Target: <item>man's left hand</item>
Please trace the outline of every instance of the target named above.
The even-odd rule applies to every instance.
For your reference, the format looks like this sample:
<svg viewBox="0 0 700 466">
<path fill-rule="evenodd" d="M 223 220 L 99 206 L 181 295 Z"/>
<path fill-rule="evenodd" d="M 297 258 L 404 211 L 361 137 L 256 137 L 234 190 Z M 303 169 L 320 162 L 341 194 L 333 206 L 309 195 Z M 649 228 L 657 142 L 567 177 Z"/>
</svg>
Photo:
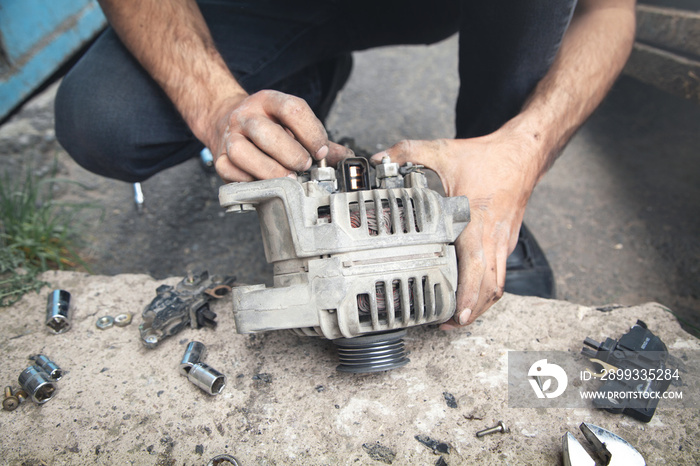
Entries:
<svg viewBox="0 0 700 466">
<path fill-rule="evenodd" d="M 382 158 L 388 155 L 392 161 L 401 164 L 408 162 L 424 165 L 438 173 L 447 196 L 466 195 L 470 201 L 471 221 L 455 242 L 458 259 L 459 276 L 457 294 L 457 309 L 452 319 L 440 327 L 446 330 L 470 324 L 501 297 L 504 289 L 507 257 L 515 248 L 526 204 L 537 180 L 535 170 L 528 168 L 522 145 L 517 143 L 518 139 L 501 131 L 483 137 L 470 139 L 423 141 L 411 140 L 403 141 L 372 157 L 372 163 L 380 163 Z"/>
</svg>

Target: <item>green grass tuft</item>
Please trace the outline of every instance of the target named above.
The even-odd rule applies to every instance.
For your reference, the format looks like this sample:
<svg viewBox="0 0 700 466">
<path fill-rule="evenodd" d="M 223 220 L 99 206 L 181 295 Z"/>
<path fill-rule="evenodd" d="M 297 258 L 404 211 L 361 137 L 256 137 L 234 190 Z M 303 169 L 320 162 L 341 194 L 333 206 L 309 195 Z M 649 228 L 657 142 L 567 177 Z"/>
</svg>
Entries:
<svg viewBox="0 0 700 466">
<path fill-rule="evenodd" d="M 88 268 L 77 252 L 80 241 L 79 233 L 83 224 L 81 214 L 85 209 L 97 207 L 91 203 L 68 203 L 56 201 L 51 196 L 58 183 L 78 184 L 74 182 L 53 177 L 39 180 L 30 168 L 23 180 L 13 179 L 8 173 L 4 174 L 0 187 L 0 307 L 8 306 L 19 300 L 26 292 L 37 291 L 48 284 L 38 279 L 39 273 L 52 269 L 68 269 L 77 267 Z"/>
</svg>

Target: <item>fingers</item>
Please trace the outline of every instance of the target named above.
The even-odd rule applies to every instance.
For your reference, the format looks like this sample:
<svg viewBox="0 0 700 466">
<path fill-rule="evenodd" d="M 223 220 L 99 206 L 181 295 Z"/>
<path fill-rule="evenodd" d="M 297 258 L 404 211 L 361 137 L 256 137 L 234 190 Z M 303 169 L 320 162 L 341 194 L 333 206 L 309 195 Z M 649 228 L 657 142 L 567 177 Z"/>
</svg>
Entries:
<svg viewBox="0 0 700 466">
<path fill-rule="evenodd" d="M 332 165 L 343 158 L 353 155 L 351 150 L 330 142 L 325 129 L 306 102 L 302 99 L 275 91 L 266 90 L 251 95 L 229 112 L 219 127 L 221 134 L 216 152 L 218 156 L 215 165 L 220 176 L 227 181 L 246 181 L 291 176 L 296 172 L 308 170 L 314 160 L 328 158 Z"/>
<path fill-rule="evenodd" d="M 255 154 L 266 154 L 277 162 L 278 167 L 273 168 L 269 164 L 265 167 L 250 167 L 254 170 L 269 170 L 270 175 L 285 176 L 291 172 L 307 170 L 312 165 L 312 160 L 308 151 L 280 125 L 263 116 L 256 116 L 245 120 L 241 126 L 240 133 L 250 145 L 254 145 L 258 149 Z M 238 148 L 237 140 L 231 137 L 229 152 Z M 260 178 L 257 173 L 251 172 L 256 178 Z M 283 174 L 281 168 L 286 169 Z"/>
<path fill-rule="evenodd" d="M 327 163 L 332 166 L 336 166 L 339 161 L 346 158 L 355 156 L 354 152 L 349 148 L 339 144 L 333 142 L 329 142 L 329 150 L 326 159 Z"/>
<path fill-rule="evenodd" d="M 401 165 L 408 162 L 423 165 L 439 173 L 441 167 L 444 163 L 447 156 L 444 152 L 443 141 L 439 140 L 431 141 L 409 140 L 405 140 L 398 143 L 386 150 L 373 155 L 369 160 L 375 165 L 381 163 L 382 159 L 387 156 L 393 161 Z"/>
<path fill-rule="evenodd" d="M 220 157 L 216 159 L 215 166 L 218 174 L 226 181 L 252 181 L 256 179 L 265 179 L 276 178 L 293 175 L 293 173 L 263 152 L 245 137 L 239 134 L 232 134 L 226 142 L 226 150 L 227 154 L 235 154 L 235 157 Z"/>
<path fill-rule="evenodd" d="M 457 309 L 452 319 L 441 326 L 442 330 L 449 330 L 473 323 L 480 316 L 502 297 L 505 283 L 506 269 L 506 263 L 509 252 L 509 242 L 508 231 L 498 229 L 484 236 L 484 222 L 477 216 L 461 235 L 455 243 L 459 260 L 459 279 L 457 293 Z"/>
<path fill-rule="evenodd" d="M 314 159 L 319 160 L 323 158 L 328 154 L 329 144 L 327 132 L 312 110 L 303 99 L 275 91 L 263 91 L 263 110 L 270 116 L 277 120 L 280 125 L 290 130 L 298 142 Z"/>
<path fill-rule="evenodd" d="M 457 307 L 454 318 L 455 323 L 462 326 L 473 321 L 472 317 L 479 311 L 478 307 L 480 294 L 486 268 L 486 259 L 482 242 L 483 224 L 477 221 L 470 224 L 455 242 L 458 258 L 459 278 L 457 292 Z"/>
</svg>

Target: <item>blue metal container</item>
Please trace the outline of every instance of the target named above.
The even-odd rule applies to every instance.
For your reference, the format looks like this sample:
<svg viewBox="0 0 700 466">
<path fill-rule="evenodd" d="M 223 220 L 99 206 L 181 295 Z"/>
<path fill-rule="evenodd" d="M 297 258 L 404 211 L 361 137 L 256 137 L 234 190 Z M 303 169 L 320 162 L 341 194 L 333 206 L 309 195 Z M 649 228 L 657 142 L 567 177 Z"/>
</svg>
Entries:
<svg viewBox="0 0 700 466">
<path fill-rule="evenodd" d="M 103 29 L 106 24 L 106 19 L 95 0 L 0 0 L 0 121 L 37 88 L 77 51 Z"/>
</svg>

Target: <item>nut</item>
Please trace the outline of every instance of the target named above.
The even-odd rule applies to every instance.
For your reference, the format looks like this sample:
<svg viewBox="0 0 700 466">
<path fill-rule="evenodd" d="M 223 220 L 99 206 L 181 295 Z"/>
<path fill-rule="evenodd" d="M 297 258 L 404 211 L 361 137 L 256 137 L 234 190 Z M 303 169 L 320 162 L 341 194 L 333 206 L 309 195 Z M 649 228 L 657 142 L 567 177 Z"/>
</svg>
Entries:
<svg viewBox="0 0 700 466">
<path fill-rule="evenodd" d="M 96 325 L 99 329 L 103 330 L 112 327 L 114 324 L 114 318 L 111 316 L 106 315 L 108 316 L 103 316 L 97 319 Z"/>
<path fill-rule="evenodd" d="M 124 327 L 128 325 L 132 322 L 132 314 L 129 312 L 125 312 L 127 313 L 120 314 L 115 317 L 114 318 L 114 325 L 118 326 L 119 327 Z"/>
</svg>

